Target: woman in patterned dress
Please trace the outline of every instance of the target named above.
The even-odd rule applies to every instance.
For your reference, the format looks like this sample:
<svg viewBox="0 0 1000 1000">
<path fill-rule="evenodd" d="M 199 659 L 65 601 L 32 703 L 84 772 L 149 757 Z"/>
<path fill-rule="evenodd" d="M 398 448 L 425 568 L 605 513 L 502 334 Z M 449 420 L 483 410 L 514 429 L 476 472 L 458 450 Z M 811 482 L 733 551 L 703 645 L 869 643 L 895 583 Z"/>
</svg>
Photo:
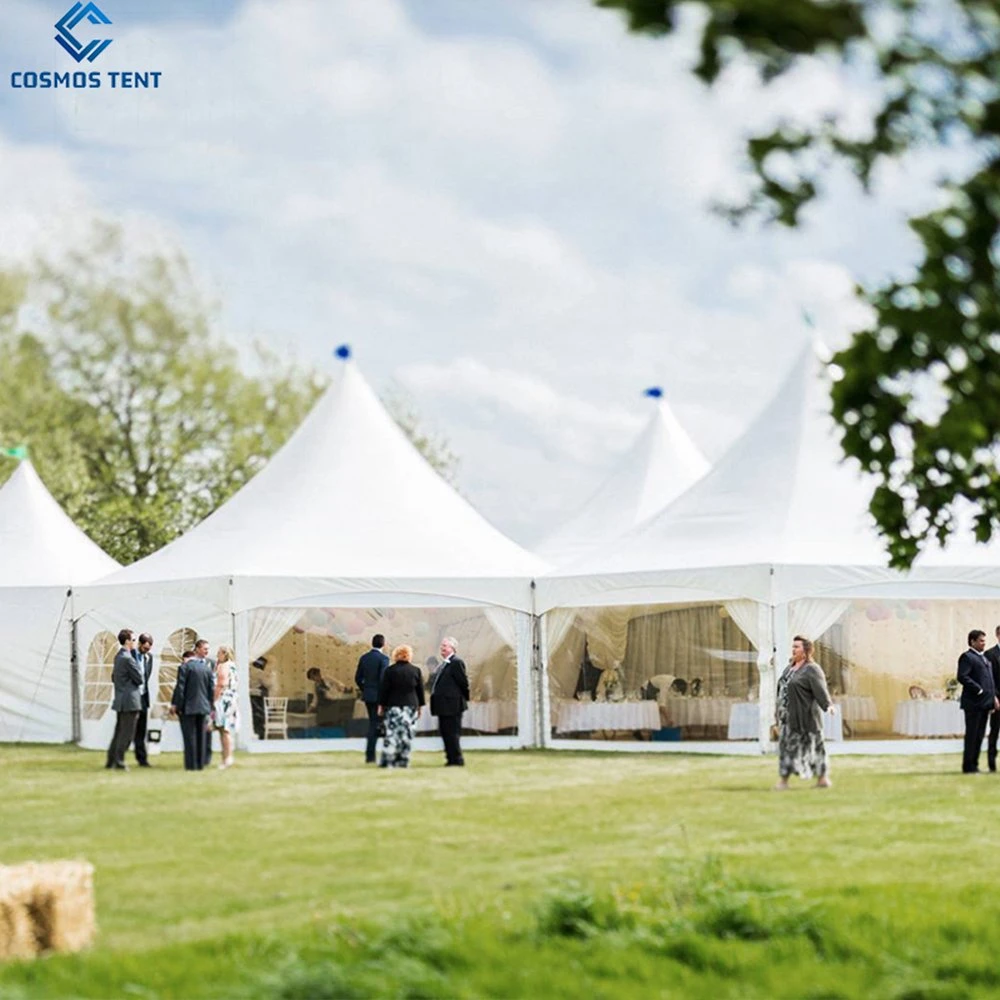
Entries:
<svg viewBox="0 0 1000 1000">
<path fill-rule="evenodd" d="M 412 662 L 412 647 L 401 644 L 392 651 L 392 661 L 383 673 L 379 693 L 379 714 L 383 716 L 385 731 L 380 767 L 408 767 L 415 726 L 425 703 L 423 680 L 421 672 Z"/>
<path fill-rule="evenodd" d="M 219 732 L 223 758 L 219 768 L 224 769 L 233 766 L 233 737 L 238 727 L 238 679 L 234 653 L 231 647 L 221 646 L 217 651 L 216 680 L 214 695 L 213 726 Z"/>
<path fill-rule="evenodd" d="M 789 776 L 795 772 L 804 778 L 817 777 L 817 787 L 830 787 L 827 758 L 823 736 L 822 713 L 829 709 L 832 703 L 822 668 L 812 660 L 813 643 L 801 636 L 795 636 L 792 645 L 792 658 L 778 681 L 776 704 L 776 719 L 779 731 L 779 780 L 777 790 L 787 790 Z"/>
</svg>

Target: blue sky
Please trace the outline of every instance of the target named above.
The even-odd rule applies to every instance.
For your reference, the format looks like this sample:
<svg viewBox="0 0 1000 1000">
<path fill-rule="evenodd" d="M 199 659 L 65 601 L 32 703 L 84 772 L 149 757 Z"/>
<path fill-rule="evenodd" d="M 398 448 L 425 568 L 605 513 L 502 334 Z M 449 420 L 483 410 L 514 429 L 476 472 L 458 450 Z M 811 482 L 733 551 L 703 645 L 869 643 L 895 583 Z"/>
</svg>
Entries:
<svg viewBox="0 0 1000 1000">
<path fill-rule="evenodd" d="M 656 41 L 628 36 L 619 17 L 580 0 L 174 0 L 105 0 L 114 41 L 93 69 L 160 71 L 159 91 L 13 91 L 8 82 L 12 70 L 75 68 L 53 40 L 52 26 L 67 4 L 6 0 L 0 68 L 0 260 L 15 261 L 81 239 L 91 217 L 118 218 L 139 247 L 173 246 L 188 254 L 205 294 L 219 305 L 218 333 L 243 346 L 257 339 L 306 363 L 325 366 L 334 344 L 350 341 L 362 370 L 379 389 L 397 383 L 461 456 L 460 488 L 501 528 L 530 543 L 589 492 L 637 432 L 647 412 L 641 389 L 662 383 L 682 420 L 709 456 L 717 455 L 766 401 L 804 335 L 800 311 L 810 309 L 828 340 L 837 341 L 864 316 L 850 294 L 854 279 L 876 280 L 911 263 L 915 248 L 904 224 L 906 211 L 929 204 L 934 165 L 929 159 L 885 170 L 872 200 L 840 176 L 800 232 L 730 228 L 706 211 L 708 202 L 743 190 L 740 134 L 783 114 L 808 120 L 835 107 L 863 130 L 871 102 L 867 85 L 818 60 L 766 92 L 739 66 L 711 93 L 689 76 L 692 49 L 685 39 Z"/>
</svg>

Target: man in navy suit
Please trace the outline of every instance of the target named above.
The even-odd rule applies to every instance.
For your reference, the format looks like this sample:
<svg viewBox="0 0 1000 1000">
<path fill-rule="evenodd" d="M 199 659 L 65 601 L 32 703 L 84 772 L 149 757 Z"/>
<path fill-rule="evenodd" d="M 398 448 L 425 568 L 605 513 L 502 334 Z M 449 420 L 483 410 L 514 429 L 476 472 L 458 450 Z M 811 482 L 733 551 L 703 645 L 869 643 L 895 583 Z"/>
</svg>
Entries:
<svg viewBox="0 0 1000 1000">
<path fill-rule="evenodd" d="M 385 637 L 381 634 L 375 634 L 372 639 L 372 648 L 359 658 L 355 676 L 355 683 L 365 704 L 368 715 L 368 726 L 365 759 L 367 763 L 376 763 L 376 747 L 378 738 L 379 718 L 378 713 L 380 688 L 383 674 L 390 661 L 383 651 Z"/>
<path fill-rule="evenodd" d="M 431 714 L 438 717 L 439 729 L 446 753 L 446 766 L 464 766 L 464 759 L 460 744 L 461 720 L 462 714 L 468 706 L 470 691 L 465 664 L 457 655 L 457 640 L 449 636 L 442 639 L 440 647 L 442 662 L 435 675 L 432 685 L 430 703 Z"/>
<path fill-rule="evenodd" d="M 212 712 L 215 683 L 215 677 L 207 659 L 197 655 L 180 664 L 173 694 L 171 711 L 179 715 L 184 747 L 185 770 L 202 770 L 206 765 L 206 722 Z"/>
<path fill-rule="evenodd" d="M 987 723 L 990 713 L 1000 708 L 990 662 L 985 655 L 986 635 L 982 630 L 971 630 L 968 635 L 969 648 L 959 658 L 957 669 L 957 679 L 962 686 L 961 707 L 965 714 L 965 736 L 962 773 L 979 773 L 978 762 Z"/>
<path fill-rule="evenodd" d="M 989 732 L 987 747 L 988 766 L 991 773 L 996 771 L 998 737 L 1000 735 L 1000 711 L 995 711 L 990 715 Z M 997 644 L 990 648 L 985 650 L 985 655 L 990 664 L 996 692 L 1000 698 L 1000 625 L 995 630 Z"/>
<path fill-rule="evenodd" d="M 112 707 L 116 714 L 115 730 L 107 754 L 105 768 L 126 771 L 125 754 L 134 737 L 142 702 L 141 691 L 143 680 L 136 650 L 133 632 L 129 629 L 122 629 L 117 636 L 121 647 L 115 657 L 112 674 L 112 680 L 114 695 Z"/>
<path fill-rule="evenodd" d="M 153 643 L 152 635 L 146 633 L 140 633 L 138 640 L 137 659 L 143 675 L 143 682 L 141 690 L 141 707 L 137 719 L 134 741 L 134 749 L 136 760 L 140 767 L 149 767 L 146 739 L 148 713 L 151 703 L 149 684 L 152 671 L 153 661 L 151 650 Z"/>
</svg>

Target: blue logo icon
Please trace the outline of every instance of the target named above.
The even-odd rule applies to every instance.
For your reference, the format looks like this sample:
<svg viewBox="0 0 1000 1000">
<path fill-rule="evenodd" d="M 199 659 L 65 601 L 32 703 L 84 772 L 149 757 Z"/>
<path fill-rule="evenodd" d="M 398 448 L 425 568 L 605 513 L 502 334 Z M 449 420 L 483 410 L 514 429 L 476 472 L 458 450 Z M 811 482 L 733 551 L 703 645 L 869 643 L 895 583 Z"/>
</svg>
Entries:
<svg viewBox="0 0 1000 1000">
<path fill-rule="evenodd" d="M 74 36 L 73 29 L 84 19 L 95 25 L 103 24 L 110 25 L 111 21 L 94 2 L 84 4 L 78 2 L 56 23 L 55 27 L 58 33 L 54 39 L 79 63 L 85 59 L 92 63 L 111 43 L 112 39 L 92 40 L 85 45 Z"/>
</svg>

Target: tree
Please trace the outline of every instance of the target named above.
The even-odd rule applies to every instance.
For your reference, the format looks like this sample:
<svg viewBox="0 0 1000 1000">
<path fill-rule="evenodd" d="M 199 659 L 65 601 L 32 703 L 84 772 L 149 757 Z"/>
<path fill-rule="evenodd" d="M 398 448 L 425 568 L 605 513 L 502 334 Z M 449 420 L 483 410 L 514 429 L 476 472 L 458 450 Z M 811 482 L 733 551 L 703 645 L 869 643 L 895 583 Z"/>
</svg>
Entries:
<svg viewBox="0 0 1000 1000">
<path fill-rule="evenodd" d="M 85 251 L 71 253 L 58 266 L 44 265 L 27 281 L 0 281 L 0 440 L 29 444 L 45 484 L 86 532 L 110 554 L 125 564 L 155 551 L 204 518 L 244 485 L 299 425 L 325 386 L 325 380 L 258 347 L 254 375 L 243 370 L 236 351 L 210 333 L 209 313 L 197 294 L 185 260 L 159 254 L 129 255 L 119 229 L 105 225 Z M 29 287 L 47 304 L 48 326 L 44 336 L 14 329 L 21 301 Z M 415 418 L 403 427 L 434 463 L 451 453 L 420 434 Z"/>
<path fill-rule="evenodd" d="M 880 165 L 907 152 L 934 146 L 954 151 L 954 169 L 962 175 L 940 181 L 941 206 L 910 223 L 922 246 L 922 261 L 914 273 L 857 293 L 872 306 L 874 321 L 833 357 L 833 413 L 843 430 L 842 447 L 877 479 L 871 507 L 894 567 L 906 568 L 931 537 L 943 542 L 955 527 L 956 501 L 963 496 L 973 503 L 977 539 L 987 541 L 1000 526 L 1000 295 L 1000 10 L 992 0 L 705 0 L 700 31 L 700 60 L 693 72 L 712 85 L 736 57 L 749 58 L 767 83 L 809 57 L 835 58 L 846 65 L 871 67 L 879 84 L 877 103 L 866 137 L 849 132 L 837 115 L 810 126 L 784 122 L 767 134 L 752 136 L 746 145 L 756 184 L 745 204 L 728 208 L 734 222 L 751 215 L 795 227 L 803 207 L 820 195 L 831 164 L 846 162 L 867 191 L 876 184 Z M 598 6 L 622 10 L 632 31 L 661 35 L 674 31 L 679 0 L 595 0 Z"/>
</svg>

